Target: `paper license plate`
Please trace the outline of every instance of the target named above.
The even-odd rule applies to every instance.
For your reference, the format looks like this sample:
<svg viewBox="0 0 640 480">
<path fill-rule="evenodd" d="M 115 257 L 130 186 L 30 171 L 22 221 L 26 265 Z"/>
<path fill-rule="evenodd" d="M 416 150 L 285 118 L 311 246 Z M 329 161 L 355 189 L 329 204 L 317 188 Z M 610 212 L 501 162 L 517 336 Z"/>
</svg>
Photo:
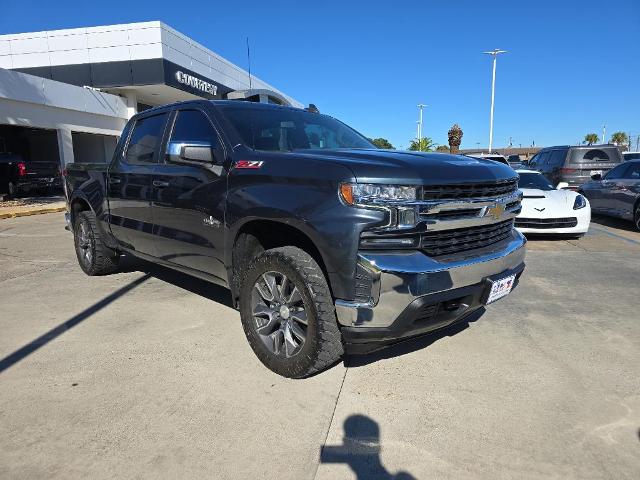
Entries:
<svg viewBox="0 0 640 480">
<path fill-rule="evenodd" d="M 591 170 L 590 175 L 590 176 L 597 175 L 602 175 L 602 170 Z"/>
<path fill-rule="evenodd" d="M 515 274 L 496 280 L 491 280 L 490 287 L 490 291 L 486 303 L 489 304 L 509 294 L 512 290 L 516 275 Z"/>
</svg>

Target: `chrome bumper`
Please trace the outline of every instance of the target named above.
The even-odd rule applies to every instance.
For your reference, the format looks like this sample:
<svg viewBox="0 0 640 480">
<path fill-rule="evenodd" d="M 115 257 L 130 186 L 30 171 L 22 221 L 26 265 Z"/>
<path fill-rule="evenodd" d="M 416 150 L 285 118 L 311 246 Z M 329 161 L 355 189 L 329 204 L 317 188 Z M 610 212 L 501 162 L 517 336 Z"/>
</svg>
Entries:
<svg viewBox="0 0 640 480">
<path fill-rule="evenodd" d="M 495 246 L 476 251 L 472 257 L 437 261 L 418 251 L 369 253 L 359 255 L 358 263 L 369 272 L 373 280 L 370 302 L 365 303 L 337 300 L 335 304 L 338 321 L 344 327 L 382 328 L 389 327 L 412 302 L 420 297 L 478 284 L 488 277 L 513 269 L 524 263 L 526 238 L 514 229 L 511 237 L 500 250 L 495 251 Z"/>
</svg>

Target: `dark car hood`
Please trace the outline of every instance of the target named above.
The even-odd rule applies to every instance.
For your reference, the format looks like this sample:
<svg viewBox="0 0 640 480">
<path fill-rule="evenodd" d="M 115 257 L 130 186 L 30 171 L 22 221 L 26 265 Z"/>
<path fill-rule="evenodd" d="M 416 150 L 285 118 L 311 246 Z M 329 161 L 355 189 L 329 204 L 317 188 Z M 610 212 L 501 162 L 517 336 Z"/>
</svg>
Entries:
<svg viewBox="0 0 640 480">
<path fill-rule="evenodd" d="M 464 183 L 475 183 L 516 178 L 517 174 L 511 167 L 494 161 L 447 154 L 375 149 L 314 149 L 294 152 L 298 155 L 334 162 L 349 168 L 360 183 L 384 183 L 418 185 Z"/>
</svg>

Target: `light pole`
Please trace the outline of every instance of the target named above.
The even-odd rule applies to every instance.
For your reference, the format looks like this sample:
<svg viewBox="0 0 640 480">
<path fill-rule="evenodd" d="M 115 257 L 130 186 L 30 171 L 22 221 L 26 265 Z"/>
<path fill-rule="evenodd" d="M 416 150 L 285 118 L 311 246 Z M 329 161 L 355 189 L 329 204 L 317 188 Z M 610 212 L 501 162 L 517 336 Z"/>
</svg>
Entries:
<svg viewBox="0 0 640 480">
<path fill-rule="evenodd" d="M 604 144 L 607 143 L 606 140 L 606 124 L 603 124 L 603 131 L 602 142 L 600 143 Z"/>
<path fill-rule="evenodd" d="M 494 100 L 495 92 L 495 84 L 496 64 L 497 56 L 502 53 L 507 53 L 506 51 L 498 49 L 494 49 L 493 51 L 482 52 L 485 54 L 491 55 L 493 58 L 492 83 L 491 98 L 490 123 L 489 144 L 489 153 L 493 152 L 492 151 L 493 129 Z"/>
<path fill-rule="evenodd" d="M 419 111 L 418 132 L 418 140 L 421 151 L 422 146 L 421 142 L 423 133 L 423 108 L 428 105 L 422 104 L 418 104 Z"/>
</svg>

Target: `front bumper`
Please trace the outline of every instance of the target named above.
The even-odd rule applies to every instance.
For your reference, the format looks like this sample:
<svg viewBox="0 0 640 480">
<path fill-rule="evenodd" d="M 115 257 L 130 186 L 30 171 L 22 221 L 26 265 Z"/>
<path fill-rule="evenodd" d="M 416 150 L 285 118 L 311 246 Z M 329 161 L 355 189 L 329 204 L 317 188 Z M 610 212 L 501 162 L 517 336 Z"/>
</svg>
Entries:
<svg viewBox="0 0 640 480">
<path fill-rule="evenodd" d="M 510 238 L 501 243 L 500 248 L 493 246 L 474 251 L 472 256 L 435 260 L 418 251 L 371 252 L 361 253 L 358 260 L 359 266 L 367 271 L 371 277 L 371 298 L 366 302 L 335 300 L 336 311 L 345 343 L 350 351 L 370 351 L 384 345 L 404 338 L 429 332 L 467 318 L 483 307 L 489 279 L 514 274 L 517 280 L 524 269 L 525 245 L 526 239 L 514 229 Z"/>
</svg>

